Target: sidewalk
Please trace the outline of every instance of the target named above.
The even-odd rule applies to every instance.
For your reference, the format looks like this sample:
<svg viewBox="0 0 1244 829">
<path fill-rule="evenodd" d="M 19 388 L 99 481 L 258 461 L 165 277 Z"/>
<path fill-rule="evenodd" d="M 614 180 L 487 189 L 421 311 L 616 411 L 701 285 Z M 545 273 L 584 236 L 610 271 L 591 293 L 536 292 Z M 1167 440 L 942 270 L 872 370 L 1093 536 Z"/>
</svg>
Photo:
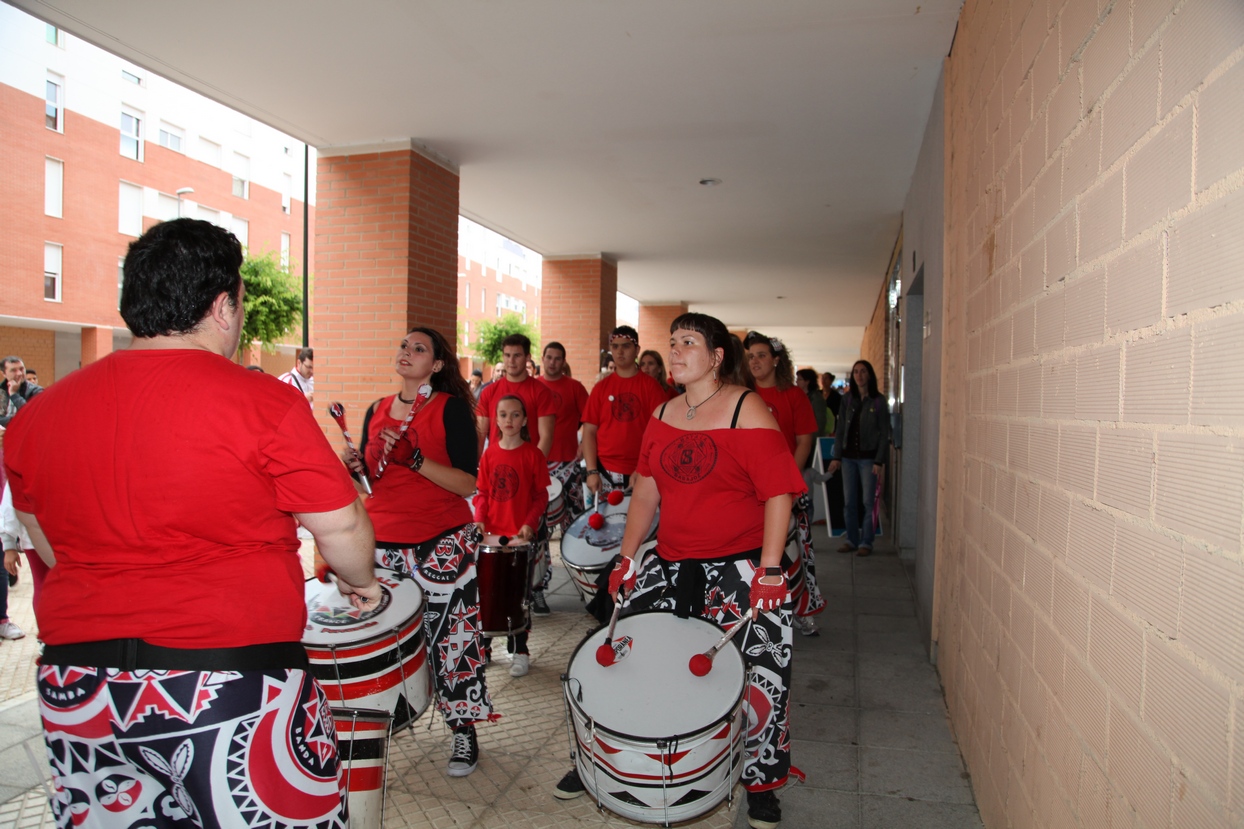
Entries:
<svg viewBox="0 0 1244 829">
<path fill-rule="evenodd" d="M 980 829 L 981 825 L 959 751 L 950 734 L 941 688 L 920 644 L 910 583 L 895 553 L 883 546 L 867 559 L 831 552 L 839 543 L 815 527 L 819 583 L 829 602 L 817 637 L 796 636 L 791 718 L 793 763 L 807 773 L 807 782 L 782 789 L 783 829 Z M 555 561 L 550 616 L 536 618 L 531 639 L 532 664 L 529 676 L 511 679 L 503 652 L 488 672 L 490 691 L 503 720 L 479 729 L 481 761 L 474 775 L 454 780 L 445 775 L 449 732 L 430 712 L 394 739 L 390 751 L 385 827 L 516 829 L 583 826 L 622 827 L 640 825 L 597 810 L 588 796 L 564 803 L 551 797 L 552 788 L 570 766 L 560 679 L 574 648 L 596 623 L 585 613 L 563 567 Z M 10 593 L 10 615 L 31 635 L 0 645 L 0 829 L 52 826 L 45 795 L 21 744 L 32 746 L 40 762 L 44 761 L 33 694 L 35 645 L 28 578 Z M 748 824 L 741 790 L 732 805 L 723 804 L 693 825 L 700 829 L 744 829 Z"/>
</svg>

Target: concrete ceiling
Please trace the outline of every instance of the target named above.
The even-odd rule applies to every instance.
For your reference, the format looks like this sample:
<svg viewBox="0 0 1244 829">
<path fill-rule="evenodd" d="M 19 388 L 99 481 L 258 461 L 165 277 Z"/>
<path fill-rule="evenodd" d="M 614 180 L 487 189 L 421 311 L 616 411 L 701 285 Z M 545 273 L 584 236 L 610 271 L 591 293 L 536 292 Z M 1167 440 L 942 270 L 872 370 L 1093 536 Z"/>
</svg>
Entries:
<svg viewBox="0 0 1244 829">
<path fill-rule="evenodd" d="M 606 254 L 619 262 L 619 289 L 645 303 L 687 302 L 735 327 L 757 328 L 785 339 L 799 362 L 840 371 L 852 363 L 882 284 L 943 59 L 949 50 L 962 0 L 546 0 L 417 2 L 413 0 L 11 0 L 13 4 L 91 42 L 321 148 L 412 139 L 460 167 L 462 213 L 546 255 Z"/>
</svg>

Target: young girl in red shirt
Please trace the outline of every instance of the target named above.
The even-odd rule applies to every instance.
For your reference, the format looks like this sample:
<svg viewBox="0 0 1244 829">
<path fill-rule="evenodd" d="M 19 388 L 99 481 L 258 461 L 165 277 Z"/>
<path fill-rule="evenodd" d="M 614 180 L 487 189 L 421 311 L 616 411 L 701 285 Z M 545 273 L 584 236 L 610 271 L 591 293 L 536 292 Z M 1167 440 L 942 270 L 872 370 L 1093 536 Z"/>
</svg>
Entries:
<svg viewBox="0 0 1244 829">
<path fill-rule="evenodd" d="M 549 478 L 545 457 L 529 439 L 525 406 L 520 398 L 506 395 L 498 401 L 494 418 L 501 437 L 489 444 L 480 461 L 474 505 L 474 516 L 484 533 L 505 536 L 527 543 L 532 542 L 547 507 Z M 511 676 L 519 677 L 527 674 L 529 669 L 528 630 L 506 638 L 508 649 L 512 655 Z"/>
</svg>

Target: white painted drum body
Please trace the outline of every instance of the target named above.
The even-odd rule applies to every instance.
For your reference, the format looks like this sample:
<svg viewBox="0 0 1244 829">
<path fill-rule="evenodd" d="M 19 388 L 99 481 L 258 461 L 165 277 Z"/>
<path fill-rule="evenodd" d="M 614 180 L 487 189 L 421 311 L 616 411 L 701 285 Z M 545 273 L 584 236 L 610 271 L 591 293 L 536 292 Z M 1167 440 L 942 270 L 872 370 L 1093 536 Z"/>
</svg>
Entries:
<svg viewBox="0 0 1244 829">
<path fill-rule="evenodd" d="M 309 657 L 311 673 L 318 679 L 331 706 L 374 709 L 391 712 L 395 728 L 405 727 L 425 711 L 433 697 L 423 624 L 423 593 L 414 581 L 400 578 L 392 570 L 375 570 L 382 594 L 376 610 L 363 611 L 353 606 L 334 584 L 308 579 L 304 587 L 308 618 L 302 641 Z"/>
<path fill-rule="evenodd" d="M 590 601 L 597 593 L 596 579 L 620 550 L 630 504 L 630 496 L 626 496 L 618 506 L 603 505 L 601 511 L 606 523 L 600 530 L 590 528 L 589 519 L 594 512 L 590 510 L 574 521 L 566 532 L 561 543 L 561 557 L 569 575 L 584 602 Z M 643 539 L 650 541 L 655 538 L 659 517 L 659 509 Z"/>
<path fill-rule="evenodd" d="M 383 821 L 389 741 L 391 737 L 392 717 L 390 712 L 370 709 L 332 708 L 341 767 L 341 776 L 347 795 L 348 829 L 381 829 Z"/>
<path fill-rule="evenodd" d="M 564 520 L 566 507 L 563 492 L 563 484 L 558 478 L 552 478 L 548 488 L 548 505 L 546 511 L 546 519 L 550 532 Z"/>
<path fill-rule="evenodd" d="M 680 619 L 670 613 L 648 611 L 619 619 L 614 636 L 615 650 L 630 651 L 608 668 L 596 662 L 596 652 L 608 632 L 605 627 L 589 634 L 572 655 L 562 686 L 573 730 L 577 771 L 587 790 L 604 808 L 635 821 L 666 824 L 690 820 L 711 811 L 728 796 L 742 775 L 744 743 L 747 725 L 743 700 L 747 673 L 739 650 L 732 641 L 716 655 L 711 672 L 700 678 L 689 671 L 690 658 L 711 648 L 723 633 L 715 624 L 699 619 Z"/>
</svg>

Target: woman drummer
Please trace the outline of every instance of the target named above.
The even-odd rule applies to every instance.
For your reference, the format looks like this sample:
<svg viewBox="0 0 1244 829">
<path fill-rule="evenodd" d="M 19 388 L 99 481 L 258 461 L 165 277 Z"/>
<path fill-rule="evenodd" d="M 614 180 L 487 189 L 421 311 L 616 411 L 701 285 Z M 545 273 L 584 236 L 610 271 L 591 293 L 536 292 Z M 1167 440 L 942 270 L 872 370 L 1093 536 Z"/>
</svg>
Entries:
<svg viewBox="0 0 1244 829">
<path fill-rule="evenodd" d="M 453 731 L 451 755 L 446 772 L 452 777 L 468 776 L 477 766 L 479 749 L 474 724 L 495 718 L 486 685 L 478 624 L 478 592 L 475 561 L 479 535 L 466 499 L 474 491 L 478 460 L 473 396 L 460 373 L 457 357 L 439 331 L 415 326 L 399 343 L 394 366 L 401 384 L 399 391 L 372 404 L 365 417 L 360 448 L 363 463 L 345 451 L 343 459 L 355 474 L 371 474 L 373 495 L 364 501 L 376 531 L 376 564 L 417 581 L 425 595 L 424 630 L 438 708 Z M 419 391 L 426 383 L 432 391 L 423 399 Z M 413 406 L 417 413 L 405 424 Z"/>
<path fill-rule="evenodd" d="M 756 829 L 774 829 L 781 817 L 775 790 L 785 784 L 791 772 L 787 715 L 792 639 L 790 596 L 781 563 L 793 501 L 806 487 L 774 419 L 759 396 L 740 385 L 738 357 L 722 322 L 700 313 L 686 313 L 672 323 L 669 363 L 673 381 L 686 387 L 686 393 L 658 407 L 644 432 L 620 561 L 610 578 L 610 593 L 627 592 L 627 613 L 654 608 L 705 617 L 726 628 L 735 625 L 751 607 L 755 617 L 736 639 L 753 676 L 750 698 L 758 720 L 749 730 L 743 780 L 748 793 L 748 823 Z M 656 549 L 639 564 L 634 558 L 659 504 L 661 515 Z M 565 800 L 584 791 L 574 770 L 558 784 L 555 795 Z"/>
</svg>

